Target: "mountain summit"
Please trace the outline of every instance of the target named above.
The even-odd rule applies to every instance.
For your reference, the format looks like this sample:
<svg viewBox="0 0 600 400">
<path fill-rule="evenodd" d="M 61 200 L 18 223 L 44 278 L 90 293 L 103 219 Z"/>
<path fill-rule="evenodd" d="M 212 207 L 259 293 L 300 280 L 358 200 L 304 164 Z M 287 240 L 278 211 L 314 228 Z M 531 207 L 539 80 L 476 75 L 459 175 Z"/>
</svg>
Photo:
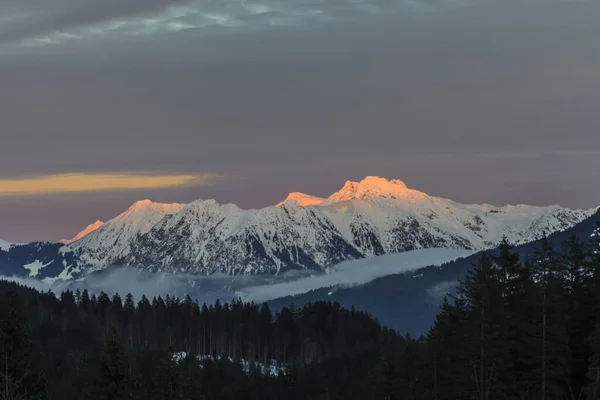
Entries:
<svg viewBox="0 0 600 400">
<path fill-rule="evenodd" d="M 66 239 L 59 242 L 65 244 L 69 244 L 71 243 L 79 240 L 101 227 L 104 223 L 104 222 L 98 220 L 93 223 L 89 225 L 77 234 L 74 238 L 70 239 Z"/>
<path fill-rule="evenodd" d="M 97 227 L 70 244 L 39 244 L 0 246 L 0 259 L 14 271 L 29 271 L 24 267 L 32 264 L 44 266 L 36 277 L 51 279 L 68 279 L 116 265 L 161 272 L 181 272 L 204 275 L 219 272 L 227 274 L 276 274 L 289 269 L 303 269 L 322 272 L 342 261 L 425 248 L 445 248 L 479 250 L 495 247 L 504 235 L 515 244 L 532 241 L 550 233 L 567 229 L 594 214 L 596 210 L 572 210 L 559 206 L 538 207 L 525 205 L 498 207 L 487 205 L 466 205 L 408 188 L 402 181 L 369 176 L 359 182 L 346 182 L 341 189 L 325 199 L 297 192 L 292 193 L 278 205 L 255 210 L 244 210 L 233 204 L 222 205 L 214 200 L 198 200 L 186 205 L 154 203 L 148 200 L 137 202 L 122 214 Z"/>
<path fill-rule="evenodd" d="M 325 199 L 318 197 L 306 194 L 299 192 L 291 192 L 284 201 L 277 204 L 277 206 L 281 206 L 286 203 L 290 201 L 296 201 L 299 205 L 303 206 L 316 205 L 322 204 L 325 200 Z"/>
<path fill-rule="evenodd" d="M 347 181 L 341 190 L 331 195 L 325 202 L 327 204 L 332 204 L 344 201 L 353 200 L 391 199 L 396 200 L 412 201 L 429 198 L 428 194 L 408 188 L 404 182 L 398 179 L 392 180 L 376 176 L 368 176 L 359 182 Z"/>
</svg>

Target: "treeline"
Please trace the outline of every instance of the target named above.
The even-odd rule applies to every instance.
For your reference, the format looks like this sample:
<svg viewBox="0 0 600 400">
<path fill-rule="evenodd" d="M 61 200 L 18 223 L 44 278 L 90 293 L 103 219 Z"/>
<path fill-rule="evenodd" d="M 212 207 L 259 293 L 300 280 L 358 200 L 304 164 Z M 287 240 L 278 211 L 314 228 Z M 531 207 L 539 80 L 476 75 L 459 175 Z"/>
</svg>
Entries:
<svg viewBox="0 0 600 400">
<path fill-rule="evenodd" d="M 574 237 L 556 250 L 545 241 L 531 257 L 522 261 L 505 240 L 496 256 L 483 255 L 451 296 L 444 303 L 428 335 L 415 340 L 383 327 L 367 313 L 341 308 L 338 303 L 316 302 L 298 308 L 291 306 L 274 313 L 267 306 L 237 301 L 201 306 L 188 297 L 181 300 L 173 297 L 134 300 L 132 296 L 63 292 L 59 298 L 49 293 L 41 293 L 10 283 L 0 283 L 2 323 L 0 333 L 0 399 L 311 399 L 536 400 L 600 400 L 600 266 L 599 243 L 581 243 Z M 179 359 L 173 355 L 181 353 L 189 356 Z"/>
<path fill-rule="evenodd" d="M 382 326 L 366 313 L 342 308 L 336 303 L 317 302 L 298 308 L 291 306 L 274 313 L 267 306 L 238 301 L 201 306 L 188 297 L 182 300 L 172 297 L 134 300 L 132 296 L 91 295 L 87 292 L 64 292 L 58 297 L 51 293 L 41 293 L 7 282 L 0 282 L 0 313 L 4 316 L 0 330 L 0 399 L 307 399 L 367 399 L 374 390 L 372 377 L 381 354 L 389 351 L 400 352 L 413 345 L 412 341 Z M 179 362 L 175 356 L 180 353 L 190 355 Z"/>
</svg>

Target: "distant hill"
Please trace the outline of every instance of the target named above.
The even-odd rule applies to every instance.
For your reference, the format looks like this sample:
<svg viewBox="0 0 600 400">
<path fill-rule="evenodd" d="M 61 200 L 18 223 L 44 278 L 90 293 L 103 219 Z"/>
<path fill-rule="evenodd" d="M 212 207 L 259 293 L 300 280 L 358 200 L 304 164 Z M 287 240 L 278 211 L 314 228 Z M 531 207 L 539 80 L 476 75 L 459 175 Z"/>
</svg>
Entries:
<svg viewBox="0 0 600 400">
<path fill-rule="evenodd" d="M 366 284 L 350 288 L 332 287 L 319 289 L 301 295 L 284 297 L 268 302 L 272 307 L 277 309 L 290 304 L 302 305 L 310 301 L 324 300 L 337 301 L 343 306 L 348 307 L 352 306 L 370 312 L 384 324 L 392 328 L 415 335 L 425 334 L 429 329 L 439 309 L 440 304 L 446 294 L 452 293 L 458 280 L 463 279 L 473 263 L 482 255 L 480 252 L 466 258 L 447 263 L 440 267 L 428 267 L 404 274 L 391 275 L 377 279 Z M 561 244 L 574 234 L 582 241 L 587 241 L 597 231 L 600 220 L 600 210 L 591 217 L 565 231 L 552 234 L 547 238 L 555 248 L 560 248 Z M 515 251 L 519 253 L 522 259 L 540 246 L 540 240 L 515 247 Z M 490 250 L 489 254 L 496 254 L 497 250 Z"/>
</svg>

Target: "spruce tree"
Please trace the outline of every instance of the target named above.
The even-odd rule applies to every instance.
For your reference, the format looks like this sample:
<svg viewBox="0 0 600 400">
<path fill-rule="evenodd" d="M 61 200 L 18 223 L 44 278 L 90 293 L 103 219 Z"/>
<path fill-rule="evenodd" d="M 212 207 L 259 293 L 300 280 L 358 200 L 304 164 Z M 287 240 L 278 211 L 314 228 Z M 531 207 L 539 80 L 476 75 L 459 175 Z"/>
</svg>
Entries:
<svg viewBox="0 0 600 400">
<path fill-rule="evenodd" d="M 504 339 L 505 353 L 505 367 L 500 379 L 503 392 L 507 399 L 515 400 L 532 399 L 539 393 L 541 368 L 540 364 L 541 344 L 541 335 L 539 319 L 539 309 L 540 299 L 538 295 L 538 289 L 533 279 L 528 260 L 524 264 L 509 281 L 510 288 L 506 301 L 506 335 Z"/>
<path fill-rule="evenodd" d="M 592 237 L 590 252 L 591 260 L 588 266 L 590 280 L 589 285 L 590 296 L 592 303 L 593 318 L 595 325 L 593 330 L 586 342 L 588 344 L 590 353 L 589 360 L 587 377 L 588 381 L 585 390 L 587 396 L 587 400 L 600 400 L 600 300 L 600 293 L 597 291 L 600 290 L 600 229 L 598 233 Z"/>
<path fill-rule="evenodd" d="M 471 359 L 473 384 L 477 393 L 477 399 L 486 400 L 496 395 L 500 389 L 498 382 L 498 371 L 504 369 L 502 351 L 502 334 L 504 327 L 504 305 L 503 294 L 504 290 L 498 269 L 494 267 L 492 261 L 488 255 L 484 253 L 465 279 L 459 286 L 458 290 L 459 296 L 466 301 L 469 332 L 465 350 Z"/>
<path fill-rule="evenodd" d="M 457 298 L 452 305 L 446 298 L 443 303 L 440 311 L 427 337 L 427 349 L 430 368 L 422 370 L 428 374 L 424 378 L 430 384 L 425 398 L 437 400 L 449 400 L 467 397 L 474 393 L 474 389 L 472 385 L 472 367 L 471 360 L 466 350 L 468 341 L 467 320 L 467 310 L 463 299 Z"/>
<path fill-rule="evenodd" d="M 403 398 L 404 393 L 402 389 L 402 379 L 397 361 L 392 358 L 391 351 L 387 350 L 382 352 L 381 358 L 375 367 L 374 376 L 374 388 L 375 398 L 378 400 L 399 400 Z"/>
<path fill-rule="evenodd" d="M 39 373 L 33 371 L 31 365 L 31 347 L 28 330 L 21 310 L 19 296 L 14 292 L 10 291 L 5 294 L 6 306 L 5 314 L 2 319 L 0 326 L 0 400 L 32 400 L 45 398 L 46 390 L 45 382 Z"/>
<path fill-rule="evenodd" d="M 539 309 L 541 338 L 540 367 L 540 387 L 539 396 L 541 400 L 567 397 L 570 392 L 570 368 L 571 360 L 566 327 L 566 306 L 569 300 L 566 284 L 566 272 L 564 266 L 558 259 L 558 255 L 546 238 L 544 239 L 540 248 L 536 250 L 532 265 L 534 278 L 538 286 L 541 300 Z"/>
<path fill-rule="evenodd" d="M 157 374 L 156 379 L 157 389 L 155 392 L 157 400 L 178 400 L 180 397 L 180 391 L 181 381 L 180 370 L 178 367 L 178 361 L 176 361 L 171 347 L 167 351 L 162 353 L 159 360 L 156 368 Z"/>
<path fill-rule="evenodd" d="M 572 235 L 567 241 L 562 244 L 562 252 L 560 260 L 564 267 L 566 282 L 569 300 L 566 309 L 566 327 L 571 355 L 570 396 L 575 399 L 579 398 L 586 384 L 586 376 L 590 354 L 589 346 L 586 340 L 592 333 L 594 325 L 593 297 L 589 295 L 588 279 L 589 263 L 589 255 L 585 244 L 578 239 L 576 235 Z"/>
<path fill-rule="evenodd" d="M 198 361 L 195 355 L 188 354 L 185 358 L 179 362 L 178 367 L 180 371 L 180 394 L 182 400 L 193 400 L 201 398 L 200 391 L 201 393 L 199 375 L 200 370 Z"/>
<path fill-rule="evenodd" d="M 502 361 L 497 367 L 498 385 L 498 391 L 504 399 L 520 399 L 527 396 L 538 381 L 536 376 L 533 372 L 537 367 L 537 353 L 535 349 L 535 338 L 537 333 L 535 325 L 530 322 L 534 316 L 531 311 L 535 296 L 535 286 L 525 268 L 521 265 L 519 253 L 513 252 L 513 247 L 504 236 L 499 248 L 499 254 L 492 259 L 498 271 L 502 288 L 503 322 L 499 327 L 500 343 L 499 357 Z"/>
<path fill-rule="evenodd" d="M 86 396 L 88 400 L 123 400 L 132 398 L 131 381 L 129 374 L 129 370 L 123 345 L 118 341 L 115 329 L 110 329 L 96 368 L 96 372 L 88 386 Z"/>
<path fill-rule="evenodd" d="M 600 400 L 600 324 L 598 324 L 590 336 L 587 340 L 590 347 L 591 353 L 589 360 L 589 366 L 587 375 L 588 381 L 585 391 L 588 400 Z"/>
</svg>

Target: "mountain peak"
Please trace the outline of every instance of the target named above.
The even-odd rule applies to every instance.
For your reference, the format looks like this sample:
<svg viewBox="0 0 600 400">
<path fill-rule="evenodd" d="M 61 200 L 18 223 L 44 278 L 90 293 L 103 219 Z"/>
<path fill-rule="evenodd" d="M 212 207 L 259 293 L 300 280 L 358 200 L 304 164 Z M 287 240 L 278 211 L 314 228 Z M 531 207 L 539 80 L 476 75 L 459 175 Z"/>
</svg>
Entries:
<svg viewBox="0 0 600 400">
<path fill-rule="evenodd" d="M 413 189 L 409 189 L 405 183 L 398 179 L 389 180 L 385 178 L 377 176 L 368 176 L 359 182 L 350 181 L 346 181 L 342 189 L 332 195 L 327 199 L 326 203 L 331 204 L 354 199 L 365 200 L 376 198 L 407 199 L 415 200 L 415 199 L 429 197 L 426 194 Z"/>
<path fill-rule="evenodd" d="M 372 187 L 387 188 L 391 186 L 400 187 L 405 189 L 409 189 L 404 182 L 398 179 L 389 180 L 383 177 L 377 176 L 367 176 L 358 183 L 361 185 L 367 185 Z"/>
<path fill-rule="evenodd" d="M 137 201 L 130 206 L 129 208 L 130 210 L 148 207 L 149 206 L 155 203 L 148 199 L 144 199 L 146 200 L 141 200 Z"/>
<path fill-rule="evenodd" d="M 91 233 L 95 231 L 105 224 L 104 223 L 103 221 L 98 220 L 93 223 L 89 225 L 76 235 L 74 238 L 70 239 L 61 240 L 60 243 L 67 244 L 69 244 L 79 240 Z"/>
<path fill-rule="evenodd" d="M 149 212 L 160 212 L 173 213 L 178 211 L 184 207 L 184 204 L 174 203 L 162 203 L 154 202 L 150 200 L 146 199 L 137 201 L 131 205 L 127 211 L 120 216 L 116 217 L 117 218 L 125 215 L 136 214 L 140 213 L 145 214 Z"/>
<path fill-rule="evenodd" d="M 280 202 L 275 206 L 281 206 L 289 201 L 296 201 L 300 205 L 304 207 L 311 205 L 318 205 L 324 202 L 325 199 L 318 197 L 299 192 L 291 192 L 284 201 Z"/>
</svg>

